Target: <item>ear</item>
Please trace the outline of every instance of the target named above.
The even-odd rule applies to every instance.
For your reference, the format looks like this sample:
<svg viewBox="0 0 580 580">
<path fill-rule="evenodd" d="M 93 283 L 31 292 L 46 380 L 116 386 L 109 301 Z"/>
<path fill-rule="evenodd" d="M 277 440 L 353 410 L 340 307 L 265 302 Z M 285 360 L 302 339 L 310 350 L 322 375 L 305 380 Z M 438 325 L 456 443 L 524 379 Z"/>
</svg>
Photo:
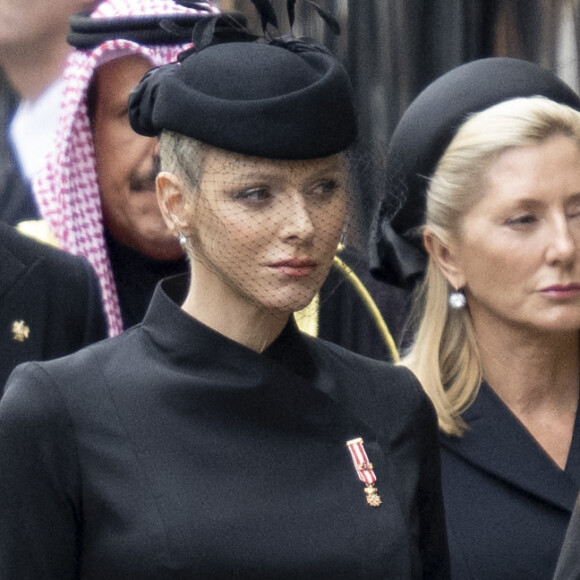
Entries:
<svg viewBox="0 0 580 580">
<path fill-rule="evenodd" d="M 448 244 L 444 243 L 430 228 L 425 228 L 423 235 L 424 245 L 427 251 L 451 286 L 456 290 L 465 286 L 466 281 L 459 261 L 456 245 L 452 243 Z"/>
<path fill-rule="evenodd" d="M 156 182 L 156 190 L 158 203 L 164 220 L 169 230 L 177 235 L 178 234 L 184 232 L 187 228 L 186 212 L 185 211 L 187 202 L 185 194 L 185 190 L 182 182 L 175 174 L 168 172 L 161 172 L 157 175 Z"/>
</svg>

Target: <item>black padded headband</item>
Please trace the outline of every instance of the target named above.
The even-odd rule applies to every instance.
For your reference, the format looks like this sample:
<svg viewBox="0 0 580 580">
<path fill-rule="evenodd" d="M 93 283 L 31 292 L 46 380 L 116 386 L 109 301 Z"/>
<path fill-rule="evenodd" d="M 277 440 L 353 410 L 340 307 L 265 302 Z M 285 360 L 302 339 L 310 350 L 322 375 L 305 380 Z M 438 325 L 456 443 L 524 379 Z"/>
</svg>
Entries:
<svg viewBox="0 0 580 580">
<path fill-rule="evenodd" d="M 477 113 L 503 101 L 519 97 L 542 96 L 580 111 L 580 98 L 574 91 L 554 74 L 531 62 L 510 58 L 487 58 L 464 64 L 443 75 L 428 86 L 408 107 L 397 126 L 390 142 L 387 160 L 386 194 L 380 212 L 371 253 L 372 271 L 376 277 L 402 287 L 412 286 L 423 274 L 427 259 L 421 239 L 414 235 L 416 228 L 425 223 L 426 197 L 428 182 L 447 147 L 460 127 L 470 114 Z M 405 199 L 393 209 L 393 200 L 402 193 Z"/>
</svg>

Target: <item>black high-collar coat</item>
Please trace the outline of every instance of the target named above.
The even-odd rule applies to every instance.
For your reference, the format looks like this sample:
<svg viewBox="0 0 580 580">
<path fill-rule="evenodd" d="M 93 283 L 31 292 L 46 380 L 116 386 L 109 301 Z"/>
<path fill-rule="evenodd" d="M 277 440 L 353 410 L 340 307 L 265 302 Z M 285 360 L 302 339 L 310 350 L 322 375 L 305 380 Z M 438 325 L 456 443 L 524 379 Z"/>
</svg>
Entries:
<svg viewBox="0 0 580 580">
<path fill-rule="evenodd" d="M 411 372 L 362 357 L 331 344 L 301 334 L 292 322 L 264 353 L 259 354 L 219 334 L 188 316 L 168 294 L 179 281 L 167 280 L 158 288 L 143 323 L 114 338 L 57 361 L 19 366 L 0 405 L 0 465 L 7 466 L 0 481 L 0 577 L 4 580 L 29 578 L 106 580 L 239 579 L 447 579 L 448 567 L 435 413 Z M 376 486 L 383 505 L 369 506 L 345 442 L 361 436 L 377 479 Z"/>
</svg>

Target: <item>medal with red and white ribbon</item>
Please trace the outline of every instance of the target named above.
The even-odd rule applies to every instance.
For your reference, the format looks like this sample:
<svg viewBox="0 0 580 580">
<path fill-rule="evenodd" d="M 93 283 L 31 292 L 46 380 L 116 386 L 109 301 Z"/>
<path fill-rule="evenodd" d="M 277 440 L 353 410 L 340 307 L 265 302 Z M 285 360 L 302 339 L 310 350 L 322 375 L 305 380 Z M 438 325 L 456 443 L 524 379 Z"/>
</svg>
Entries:
<svg viewBox="0 0 580 580">
<path fill-rule="evenodd" d="M 372 463 L 370 463 L 364 447 L 362 438 L 357 438 L 346 442 L 346 444 L 350 452 L 353 463 L 359 478 L 366 485 L 365 490 L 367 503 L 371 506 L 376 507 L 380 506 L 382 502 L 375 486 L 376 480 L 376 476 L 374 472 Z"/>
</svg>

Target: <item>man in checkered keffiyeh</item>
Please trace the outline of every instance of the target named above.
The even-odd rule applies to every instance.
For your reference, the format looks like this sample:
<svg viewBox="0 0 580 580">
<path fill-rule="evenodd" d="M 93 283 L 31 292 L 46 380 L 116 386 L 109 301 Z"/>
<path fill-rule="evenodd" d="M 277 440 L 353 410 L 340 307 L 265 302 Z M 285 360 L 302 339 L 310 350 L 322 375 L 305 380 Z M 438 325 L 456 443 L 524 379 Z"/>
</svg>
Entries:
<svg viewBox="0 0 580 580">
<path fill-rule="evenodd" d="M 99 276 L 110 335 L 114 336 L 128 326 L 140 321 L 158 279 L 187 269 L 180 245 L 165 229 L 155 198 L 156 144 L 154 140 L 134 134 L 128 125 L 126 104 L 129 92 L 148 69 L 173 61 L 186 46 L 184 40 L 172 34 L 160 32 L 159 19 L 170 19 L 177 23 L 191 21 L 218 10 L 210 3 L 195 10 L 182 7 L 169 0 L 103 0 L 92 13 L 72 17 L 69 42 L 77 48 L 70 56 L 64 74 L 66 85 L 55 146 L 33 186 L 38 206 L 62 249 L 85 256 L 89 260 Z"/>
</svg>

